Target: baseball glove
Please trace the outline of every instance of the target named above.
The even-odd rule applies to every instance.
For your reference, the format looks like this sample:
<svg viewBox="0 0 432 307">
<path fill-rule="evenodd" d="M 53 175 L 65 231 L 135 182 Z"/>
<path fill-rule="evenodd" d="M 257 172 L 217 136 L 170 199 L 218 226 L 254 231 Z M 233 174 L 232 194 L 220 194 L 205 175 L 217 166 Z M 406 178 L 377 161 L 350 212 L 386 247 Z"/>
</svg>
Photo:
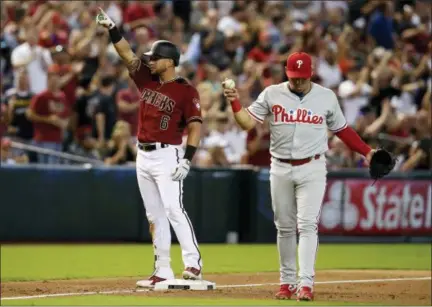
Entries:
<svg viewBox="0 0 432 307">
<path fill-rule="evenodd" d="M 376 180 L 381 178 L 385 176 L 391 172 L 395 166 L 396 162 L 396 160 L 391 153 L 390 153 L 384 149 L 380 149 L 376 150 L 371 159 L 369 167 L 369 172 L 371 177 Z"/>
</svg>

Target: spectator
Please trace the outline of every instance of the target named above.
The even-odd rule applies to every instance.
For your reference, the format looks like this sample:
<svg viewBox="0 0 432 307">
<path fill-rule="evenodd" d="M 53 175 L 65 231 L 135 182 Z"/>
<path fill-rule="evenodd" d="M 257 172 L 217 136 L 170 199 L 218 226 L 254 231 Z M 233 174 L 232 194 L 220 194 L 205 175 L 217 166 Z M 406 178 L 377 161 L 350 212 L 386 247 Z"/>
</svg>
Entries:
<svg viewBox="0 0 432 307">
<path fill-rule="evenodd" d="M 62 147 L 63 135 L 68 124 L 68 118 L 70 113 L 65 95 L 60 89 L 59 79 L 60 69 L 57 65 L 51 65 L 48 70 L 48 89 L 45 91 L 33 97 L 30 107 L 26 112 L 27 118 L 33 123 L 34 129 L 34 135 L 33 139 L 36 146 L 55 151 L 61 151 Z M 40 154 L 37 159 L 39 163 L 55 164 L 59 162 L 58 157 Z"/>
<path fill-rule="evenodd" d="M 79 82 L 79 87 L 77 100 L 74 105 L 70 125 L 70 129 L 75 141 L 75 148 L 71 150 L 77 152 L 79 151 L 83 154 L 88 153 L 97 148 L 97 140 L 93 136 L 93 123 L 94 113 L 99 102 L 97 94 L 90 89 L 92 78 L 83 76 Z"/>
<path fill-rule="evenodd" d="M 136 52 L 136 54 L 142 54 L 148 50 L 149 50 L 151 46 L 150 41 L 151 43 L 151 39 L 150 32 L 147 27 L 139 27 L 135 28 L 133 32 L 132 32 L 135 39 L 135 41 L 133 45 L 132 46 L 133 48 Z M 110 53 L 113 55 L 117 57 L 119 57 L 114 48 L 112 44 L 110 45 L 114 50 Z"/>
<path fill-rule="evenodd" d="M 238 5 L 234 5 L 231 10 L 229 15 L 227 15 L 221 18 L 218 23 L 217 28 L 217 29 L 223 33 L 226 33 L 227 31 L 231 31 L 235 34 L 240 34 L 242 30 L 241 23 L 245 18 L 246 17 L 244 8 L 243 7 Z"/>
<path fill-rule="evenodd" d="M 199 31 L 199 27 L 195 27 L 200 24 L 201 20 L 206 16 L 208 11 L 210 8 L 210 3 L 211 1 L 204 0 L 202 1 L 196 1 L 192 2 L 192 10 L 190 14 L 190 18 L 191 24 L 193 28 L 191 30 L 195 31 Z"/>
<path fill-rule="evenodd" d="M 262 79 L 262 86 L 263 88 L 269 86 L 273 84 L 283 83 L 286 79 L 285 70 L 284 72 L 283 66 L 278 63 L 276 63 L 269 67 L 269 78 L 266 78 Z"/>
<path fill-rule="evenodd" d="M 276 55 L 272 45 L 270 33 L 266 31 L 264 31 L 260 33 L 259 37 L 259 41 L 258 45 L 251 50 L 248 54 L 248 58 L 254 60 L 255 62 L 262 63 L 270 64 L 276 60 Z"/>
<path fill-rule="evenodd" d="M 337 57 L 336 44 L 331 44 L 329 43 L 322 49 L 316 63 L 316 73 L 322 81 L 322 85 L 335 91 L 338 87 L 342 81 L 342 73 L 339 66 L 337 62 Z"/>
<path fill-rule="evenodd" d="M 102 150 L 106 148 L 106 143 L 111 137 L 112 132 L 115 124 L 117 120 L 117 116 L 118 112 L 114 94 L 115 88 L 115 79 L 111 76 L 104 76 L 100 82 L 100 88 L 95 96 L 98 101 L 93 115 L 93 121 L 92 125 L 93 131 L 93 137 L 97 139 L 98 144 L 98 148 Z"/>
<path fill-rule="evenodd" d="M 393 11 L 393 1 L 377 1 L 378 3 L 376 8 L 370 17 L 370 21 L 368 31 L 371 36 L 374 40 L 377 46 L 382 47 L 387 50 L 393 49 L 395 44 L 393 36 L 394 32 L 394 26 L 392 17 Z"/>
<path fill-rule="evenodd" d="M 350 150 L 337 136 L 333 136 L 330 140 L 329 150 L 326 154 L 327 162 L 331 170 L 337 170 L 345 168 L 355 168 L 355 163 L 353 154 Z"/>
<path fill-rule="evenodd" d="M 8 108 L 8 120 L 9 124 L 8 129 L 8 134 L 17 138 L 21 141 L 25 141 L 30 142 L 33 137 L 33 124 L 27 118 L 25 114 L 30 105 L 33 94 L 30 92 L 28 75 L 26 69 L 21 69 L 17 74 L 16 87 L 11 89 L 6 92 L 6 96 Z"/>
<path fill-rule="evenodd" d="M 240 96 L 245 97 L 247 93 L 251 101 L 257 98 L 262 89 L 262 85 L 260 81 L 261 79 L 264 68 L 264 65 L 255 63 L 252 59 L 246 59 L 243 66 L 243 70 L 238 79 L 238 88 L 241 92 L 246 94 Z"/>
<path fill-rule="evenodd" d="M 416 114 L 415 124 L 416 140 L 412 145 L 409 151 L 408 156 L 406 160 L 401 167 L 401 171 L 405 172 L 417 169 L 430 170 L 432 163 L 432 154 L 431 150 L 432 146 L 431 131 L 432 127 L 431 125 L 430 114 L 425 111 L 422 111 Z"/>
<path fill-rule="evenodd" d="M 118 92 L 116 97 L 116 101 L 118 110 L 118 117 L 119 119 L 128 123 L 131 131 L 131 135 L 134 137 L 136 136 L 138 127 L 138 110 L 140 103 L 140 93 L 138 89 L 132 79 L 129 79 L 128 88 L 123 89 Z"/>
<path fill-rule="evenodd" d="M 68 46 L 68 54 L 76 60 L 84 62 L 84 66 L 81 71 L 83 75 L 89 76 L 93 76 L 99 68 L 100 62 L 100 53 L 106 47 L 101 38 L 105 35 L 104 31 L 98 31 L 97 27 L 89 11 L 84 8 L 81 8 L 78 20 L 78 27 L 71 31 Z"/>
<path fill-rule="evenodd" d="M 108 165 L 119 165 L 127 163 L 134 162 L 137 153 L 136 148 L 130 141 L 131 137 L 130 130 L 130 126 L 127 122 L 123 121 L 117 121 L 113 129 L 112 138 L 108 141 L 107 148 L 107 153 L 103 162 Z"/>
<path fill-rule="evenodd" d="M 268 124 L 269 124 L 267 119 L 263 124 L 257 124 L 255 128 L 249 131 L 247 135 L 246 145 L 247 151 L 246 155 L 244 157 L 246 164 L 254 165 L 255 166 L 269 168 L 271 160 L 271 156 L 269 151 L 270 145 L 270 134 Z"/>
<path fill-rule="evenodd" d="M 151 4 L 143 3 L 133 0 L 135 1 L 129 1 L 124 13 L 123 21 L 126 28 L 132 30 L 140 26 L 148 26 L 151 22 L 155 15 L 155 13 L 152 8 Z"/>
<path fill-rule="evenodd" d="M 52 56 L 53 62 L 59 66 L 60 74 L 59 86 L 66 96 L 69 108 L 72 108 L 76 100 L 76 93 L 78 78 L 84 67 L 84 62 L 80 61 L 77 61 L 74 63 L 71 62 L 71 57 L 64 46 L 57 45 L 52 52 Z"/>
<path fill-rule="evenodd" d="M 50 52 L 49 50 L 38 45 L 37 44 L 38 33 L 36 28 L 28 28 L 25 32 L 26 41 L 14 49 L 11 54 L 11 62 L 16 72 L 20 68 L 25 68 L 28 72 L 30 88 L 30 91 L 35 94 L 39 94 L 47 89 L 47 68 L 53 63 Z"/>
<path fill-rule="evenodd" d="M 212 166 L 216 165 L 223 166 L 240 163 L 241 159 L 245 152 L 244 146 L 246 139 L 246 132 L 242 131 L 239 131 L 237 127 L 233 127 L 233 122 L 231 124 L 227 114 L 220 113 L 214 118 L 213 127 L 215 128 L 210 128 L 209 134 L 202 141 L 202 147 L 208 150 L 208 154 L 201 153 L 200 166 Z"/>
<path fill-rule="evenodd" d="M 359 67 L 353 66 L 348 71 L 346 80 L 339 84 L 337 93 L 341 100 L 341 103 L 348 125 L 353 126 L 360 113 L 361 108 L 366 106 L 369 102 L 370 97 L 372 90 L 371 86 L 366 83 L 369 71 L 367 68 L 362 71 L 363 72 L 359 71 Z"/>
<path fill-rule="evenodd" d="M 6 131 L 7 133 L 7 128 L 9 120 L 8 117 L 8 107 L 7 103 L 6 96 L 2 94 L 0 98 L 0 138 L 2 138 L 5 133 Z M 4 83 L 0 82 L 0 91 L 3 87 L 3 84 Z M 2 91 L 1 91 L 2 93 L 4 92 Z"/>
<path fill-rule="evenodd" d="M 21 164 L 25 164 L 29 161 L 27 156 L 23 153 L 19 154 L 20 155 L 15 154 L 11 147 L 11 143 L 10 139 L 6 138 L 2 138 L 1 141 L 0 163 L 0 165 L 3 164 L 10 165 Z"/>
<path fill-rule="evenodd" d="M 223 49 L 225 38 L 223 32 L 217 29 L 217 25 L 219 20 L 218 12 L 215 10 L 208 10 L 206 17 L 202 19 L 200 26 L 200 47 L 203 58 L 207 61 L 211 63 L 215 63 L 216 66 L 221 67 L 217 64 L 224 56 L 224 47 Z"/>
<path fill-rule="evenodd" d="M 246 135 L 239 132 L 232 124 L 233 114 L 220 93 L 220 82 L 226 78 L 234 79 L 240 94 L 240 103 L 246 108 L 266 86 L 286 80 L 284 69 L 287 56 L 294 51 L 308 52 L 313 56 L 314 71 L 313 82 L 332 88 L 337 93 L 348 123 L 364 137 L 372 147 L 385 146 L 399 156 L 398 165 L 407 171 L 431 166 L 427 157 L 419 153 L 427 138 L 418 126 L 423 114 L 430 114 L 432 56 L 432 42 L 431 3 L 427 1 L 356 0 L 352 1 L 216 1 L 158 1 L 154 3 L 138 1 L 46 1 L 2 2 L 0 45 L 1 54 L 0 63 L 2 103 L 0 133 L 16 138 L 15 125 L 10 125 L 10 110 L 14 110 L 13 120 L 19 118 L 20 108 L 8 108 L 7 103 L 21 75 L 20 68 L 26 68 L 29 79 L 29 92 L 36 96 L 47 90 L 47 68 L 54 63 L 60 67 L 58 78 L 60 88 L 65 94 L 68 108 L 73 110 L 68 132 L 60 135 L 64 149 L 71 153 L 95 157 L 104 160 L 107 146 L 112 143 L 111 131 L 117 120 L 129 122 L 132 136 L 135 132 L 139 101 L 138 95 L 106 32 L 99 29 L 94 21 L 98 6 L 102 7 L 115 22 L 138 55 L 148 51 L 154 40 L 167 39 L 177 44 L 181 51 L 180 64 L 176 69 L 178 75 L 188 79 L 199 90 L 203 120 L 202 147 L 193 162 L 202 166 L 228 166 L 239 163 L 248 163 L 246 152 Z M 365 167 L 355 156 L 341 148 L 338 140 L 330 134 L 329 165 L 336 167 Z M 31 121 L 36 131 L 38 126 L 56 128 L 60 121 L 42 124 Z"/>
</svg>

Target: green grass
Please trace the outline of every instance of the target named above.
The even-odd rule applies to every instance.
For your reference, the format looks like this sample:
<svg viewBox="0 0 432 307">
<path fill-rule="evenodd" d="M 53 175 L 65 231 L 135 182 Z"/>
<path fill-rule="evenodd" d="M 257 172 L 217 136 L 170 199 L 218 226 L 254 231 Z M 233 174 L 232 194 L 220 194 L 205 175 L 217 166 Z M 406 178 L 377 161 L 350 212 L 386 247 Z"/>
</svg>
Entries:
<svg viewBox="0 0 432 307">
<path fill-rule="evenodd" d="M 144 245 L 1 245 L 1 281 L 18 281 L 112 277 L 125 277 L 146 276 L 152 272 L 153 266 L 153 252 L 151 244 Z M 431 257 L 430 244 L 321 244 L 319 248 L 316 269 L 398 269 L 431 270 Z M 277 272 L 279 268 L 276 245 L 204 245 L 201 248 L 204 264 L 205 273 L 242 272 Z M 175 272 L 180 272 L 183 266 L 181 260 L 181 253 L 178 245 L 174 245 L 172 249 L 172 264 Z"/>
<path fill-rule="evenodd" d="M 1 245 L 1 281 L 16 281 L 116 277 L 142 277 L 151 273 L 153 264 L 153 250 L 150 244 L 144 245 Z M 431 257 L 430 244 L 321 244 L 319 250 L 316 269 L 390 269 L 431 270 Z M 262 300 L 221 298 L 215 299 L 178 297 L 174 298 L 162 297 L 148 297 L 128 295 L 89 295 L 85 296 L 62 297 L 19 300 L 1 300 L 1 306 L 22 305 L 87 305 L 157 305 L 161 306 L 176 305 L 232 305 L 243 306 L 254 305 L 267 306 L 290 305 L 312 305 L 290 301 Z M 278 272 L 278 256 L 276 246 L 272 245 L 202 245 L 201 249 L 206 273 L 235 273 Z M 172 247 L 172 268 L 178 273 L 182 270 L 181 252 L 178 245 Z M 332 305 L 353 305 L 352 302 L 318 302 L 312 303 L 319 306 Z"/>
<path fill-rule="evenodd" d="M 226 305 L 243 306 L 284 306 L 288 305 L 295 306 L 310 306 L 311 303 L 297 302 L 293 300 L 289 301 L 265 300 L 256 300 L 234 299 L 220 298 L 216 300 L 203 298 L 202 299 L 184 298 L 154 298 L 130 296 L 97 295 L 93 296 L 79 296 L 64 298 L 53 298 L 26 300 L 18 300 L 2 301 L 2 306 L 21 305 L 32 306 L 30 305 L 41 306 L 66 305 L 86 305 L 84 306 L 107 305 L 116 306 L 135 305 L 170 306 L 168 305 L 183 306 L 199 305 L 212 306 L 222 306 Z M 352 306 L 353 302 L 324 302 L 316 301 L 312 303 L 314 306 L 333 306 L 337 305 L 342 306 L 347 305 Z M 369 305 L 367 304 L 353 304 L 356 305 Z"/>
</svg>

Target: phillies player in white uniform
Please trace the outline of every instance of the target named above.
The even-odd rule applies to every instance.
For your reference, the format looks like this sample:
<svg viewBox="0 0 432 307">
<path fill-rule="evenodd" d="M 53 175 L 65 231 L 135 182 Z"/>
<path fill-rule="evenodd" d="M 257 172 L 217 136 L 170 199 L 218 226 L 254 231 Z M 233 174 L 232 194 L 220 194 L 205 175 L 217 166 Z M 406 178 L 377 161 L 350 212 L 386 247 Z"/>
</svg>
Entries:
<svg viewBox="0 0 432 307">
<path fill-rule="evenodd" d="M 138 184 L 144 203 L 152 237 L 155 256 L 154 271 L 149 279 L 138 281 L 137 285 L 143 287 L 153 287 L 156 283 L 174 278 L 170 257 L 171 237 L 170 223 L 173 228 L 180 244 L 185 268 L 182 274 L 184 279 L 198 280 L 202 279 L 202 260 L 192 224 L 183 205 L 183 181 L 186 177 L 190 168 L 190 163 L 195 153 L 200 140 L 202 119 L 200 108 L 199 95 L 196 89 L 183 78 L 175 77 L 175 67 L 179 64 L 180 52 L 176 46 L 168 41 L 155 41 L 150 51 L 139 57 L 135 55 L 127 41 L 123 38 L 112 20 L 102 10 L 97 17 L 97 23 L 109 29 L 109 34 L 116 50 L 127 66 L 130 76 L 134 81 L 141 92 L 139 114 L 137 154 L 136 163 Z M 185 152 L 181 147 L 183 131 L 187 126 L 188 132 L 187 144 Z"/>
<path fill-rule="evenodd" d="M 354 130 L 347 125 L 336 96 L 332 91 L 310 81 L 312 74 L 312 59 L 307 53 L 298 52 L 291 54 L 287 61 L 286 72 L 289 81 L 269 86 L 263 90 L 255 102 L 245 109 L 240 105 L 237 90 L 228 88 L 228 84 L 223 83 L 225 96 L 231 103 L 235 118 L 240 127 L 246 130 L 252 129 L 257 122 L 261 123 L 268 117 L 270 127 L 271 137 L 270 152 L 272 157 L 270 171 L 271 198 L 275 225 L 277 229 L 277 242 L 280 264 L 280 289 L 275 297 L 279 299 L 289 299 L 296 293 L 298 300 L 313 300 L 314 268 L 318 243 L 317 231 L 321 208 L 326 186 L 326 162 L 324 154 L 328 149 L 327 129 L 331 131 L 344 141 L 351 149 L 363 155 L 369 162 L 372 155 L 372 149 L 363 142 Z M 297 229 L 299 233 L 299 269 L 298 280 L 296 261 L 297 257 L 296 238 Z"/>
</svg>

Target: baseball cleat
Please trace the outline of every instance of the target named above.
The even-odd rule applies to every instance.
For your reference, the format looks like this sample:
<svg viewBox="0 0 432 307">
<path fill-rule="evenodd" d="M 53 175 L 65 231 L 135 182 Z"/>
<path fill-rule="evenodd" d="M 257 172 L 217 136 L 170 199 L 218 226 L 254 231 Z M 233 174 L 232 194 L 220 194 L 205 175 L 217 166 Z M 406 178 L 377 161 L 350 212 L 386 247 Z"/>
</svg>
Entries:
<svg viewBox="0 0 432 307">
<path fill-rule="evenodd" d="M 136 283 L 137 288 L 138 287 L 145 288 L 154 288 L 154 285 L 159 282 L 165 281 L 166 279 L 154 275 L 149 278 L 150 279 L 145 280 L 141 280 Z"/>
<path fill-rule="evenodd" d="M 202 279 L 202 275 L 200 270 L 192 267 L 187 267 L 184 271 L 182 275 L 184 280 L 200 280 Z"/>
<path fill-rule="evenodd" d="M 309 287 L 305 287 L 305 286 L 300 288 L 298 293 L 297 296 L 297 301 L 312 301 L 313 299 L 313 293 L 311 288 Z"/>
<path fill-rule="evenodd" d="M 297 285 L 292 285 L 284 284 L 280 286 L 280 290 L 275 294 L 276 299 L 283 300 L 288 300 L 295 294 L 297 289 L 296 286 Z"/>
</svg>

